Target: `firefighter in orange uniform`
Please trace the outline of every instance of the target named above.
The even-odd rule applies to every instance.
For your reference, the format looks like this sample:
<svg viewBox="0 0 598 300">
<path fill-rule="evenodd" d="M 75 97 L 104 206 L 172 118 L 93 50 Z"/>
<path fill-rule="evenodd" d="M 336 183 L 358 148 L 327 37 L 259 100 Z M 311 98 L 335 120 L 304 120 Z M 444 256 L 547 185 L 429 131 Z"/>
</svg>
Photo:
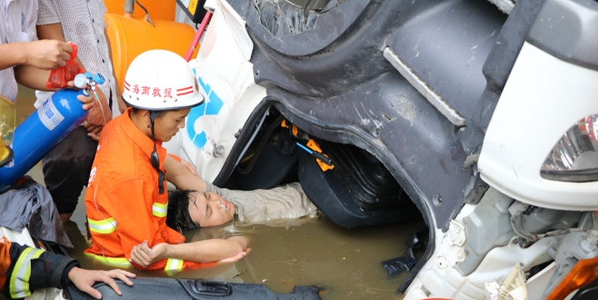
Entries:
<svg viewBox="0 0 598 300">
<path fill-rule="evenodd" d="M 205 191 L 207 184 L 174 157 L 168 154 L 162 143 L 171 139 L 184 125 L 191 108 L 204 102 L 191 66 L 177 54 L 164 50 L 149 50 L 136 57 L 128 68 L 124 84 L 123 99 L 130 107 L 120 116 L 109 122 L 103 130 L 92 168 L 85 199 L 89 226 L 92 238 L 92 246 L 85 251 L 96 258 L 109 264 L 125 267 L 131 262 L 136 268 L 176 272 L 186 268 L 196 268 L 212 262 L 237 260 L 245 256 L 248 242 L 245 237 L 235 236 L 225 239 L 215 239 L 185 243 L 185 236 L 166 225 L 168 198 L 167 181 L 182 189 Z"/>
<path fill-rule="evenodd" d="M 0 237 L 0 286 L 3 295 L 15 299 L 29 297 L 34 290 L 51 287 L 63 288 L 72 283 L 79 289 L 97 299 L 102 299 L 102 294 L 92 286 L 97 281 L 102 281 L 111 286 L 118 295 L 123 295 L 113 278 L 117 278 L 129 285 L 134 285 L 128 277 L 135 277 L 135 274 L 121 270 L 102 271 L 81 269 L 75 259 L 43 250 L 13 243 L 4 237 Z"/>
</svg>

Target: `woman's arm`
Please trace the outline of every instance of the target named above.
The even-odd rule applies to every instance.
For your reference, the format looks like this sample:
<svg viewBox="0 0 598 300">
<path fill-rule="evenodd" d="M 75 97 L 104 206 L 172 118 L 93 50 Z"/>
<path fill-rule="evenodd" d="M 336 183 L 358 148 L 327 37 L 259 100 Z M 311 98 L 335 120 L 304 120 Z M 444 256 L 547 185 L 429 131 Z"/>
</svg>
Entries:
<svg viewBox="0 0 598 300">
<path fill-rule="evenodd" d="M 131 261 L 140 265 L 146 267 L 162 259 L 172 258 L 203 263 L 208 262 L 227 261 L 235 261 L 244 257 L 248 249 L 248 238 L 241 236 L 235 236 L 225 239 L 212 239 L 188 243 L 176 244 L 169 244 L 163 243 L 157 245 L 150 249 L 146 242 L 134 247 L 131 253 Z"/>
<path fill-rule="evenodd" d="M 194 174 L 182 163 L 178 161 L 174 158 L 172 156 L 168 155 L 165 161 L 166 179 L 170 182 L 174 184 L 178 188 L 184 190 L 193 190 L 197 191 L 202 192 L 206 191 L 207 185 L 205 181 L 199 176 Z"/>
</svg>

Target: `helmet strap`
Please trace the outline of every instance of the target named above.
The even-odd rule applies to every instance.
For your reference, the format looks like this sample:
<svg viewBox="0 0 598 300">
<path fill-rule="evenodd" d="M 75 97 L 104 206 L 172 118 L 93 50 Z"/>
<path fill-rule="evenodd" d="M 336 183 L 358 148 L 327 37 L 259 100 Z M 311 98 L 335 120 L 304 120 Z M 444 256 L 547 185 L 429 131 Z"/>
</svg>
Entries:
<svg viewBox="0 0 598 300">
<path fill-rule="evenodd" d="M 160 113 L 155 111 L 150 111 L 150 124 L 149 126 L 151 130 L 152 139 L 154 143 L 153 147 L 153 151 L 151 154 L 150 158 L 152 166 L 158 171 L 159 178 L 158 185 L 160 194 L 164 194 L 164 186 L 165 176 L 164 172 L 160 168 L 160 160 L 157 151 L 155 136 L 154 128 L 155 128 L 154 124 L 155 120 Z"/>
</svg>

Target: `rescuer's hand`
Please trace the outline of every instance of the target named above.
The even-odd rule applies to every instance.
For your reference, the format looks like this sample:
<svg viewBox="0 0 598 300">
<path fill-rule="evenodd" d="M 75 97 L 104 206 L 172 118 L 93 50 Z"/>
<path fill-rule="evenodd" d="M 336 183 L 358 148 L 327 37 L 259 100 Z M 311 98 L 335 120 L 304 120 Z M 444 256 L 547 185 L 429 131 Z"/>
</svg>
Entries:
<svg viewBox="0 0 598 300">
<path fill-rule="evenodd" d="M 134 247 L 131 252 L 131 262 L 143 267 L 146 268 L 154 263 L 159 260 L 165 258 L 168 244 L 164 243 L 158 244 L 151 248 L 150 249 L 146 240 L 140 244 Z"/>
<path fill-rule="evenodd" d="M 90 91 L 90 96 L 79 95 L 78 98 L 84 104 L 83 108 L 89 111 L 87 118 L 83 124 L 88 131 L 88 136 L 89 136 L 98 141 L 103 127 L 111 118 L 111 111 L 104 93 L 98 87 L 97 89 Z"/>
<path fill-rule="evenodd" d="M 96 299 L 102 299 L 102 294 L 92 286 L 97 282 L 103 282 L 110 286 L 118 295 L 122 295 L 121 291 L 114 279 L 119 279 L 131 287 L 134 283 L 128 278 L 134 278 L 137 276 L 130 272 L 118 269 L 108 271 L 100 270 L 89 270 L 75 267 L 69 271 L 68 276 L 72 283 L 80 290 L 88 294 Z"/>
<path fill-rule="evenodd" d="M 57 40 L 41 40 L 23 44 L 29 45 L 23 48 L 24 52 L 25 61 L 22 65 L 28 65 L 40 69 L 50 70 L 59 67 L 63 67 L 70 58 L 70 54 L 73 50 L 72 46 L 66 42 Z"/>
</svg>

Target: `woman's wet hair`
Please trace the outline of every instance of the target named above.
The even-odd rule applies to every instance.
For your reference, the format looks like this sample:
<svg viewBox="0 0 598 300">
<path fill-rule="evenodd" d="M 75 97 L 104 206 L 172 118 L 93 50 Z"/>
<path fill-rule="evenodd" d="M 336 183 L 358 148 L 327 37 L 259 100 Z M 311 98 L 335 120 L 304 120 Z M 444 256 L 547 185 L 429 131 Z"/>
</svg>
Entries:
<svg viewBox="0 0 598 300">
<path fill-rule="evenodd" d="M 176 230 L 181 230 L 183 231 L 200 228 L 199 224 L 193 222 L 189 213 L 189 201 L 195 202 L 194 194 L 191 194 L 196 191 L 190 190 L 181 190 L 178 189 L 174 190 L 169 190 L 169 201 L 167 213 L 167 217 L 166 222 L 168 226 Z"/>
</svg>

